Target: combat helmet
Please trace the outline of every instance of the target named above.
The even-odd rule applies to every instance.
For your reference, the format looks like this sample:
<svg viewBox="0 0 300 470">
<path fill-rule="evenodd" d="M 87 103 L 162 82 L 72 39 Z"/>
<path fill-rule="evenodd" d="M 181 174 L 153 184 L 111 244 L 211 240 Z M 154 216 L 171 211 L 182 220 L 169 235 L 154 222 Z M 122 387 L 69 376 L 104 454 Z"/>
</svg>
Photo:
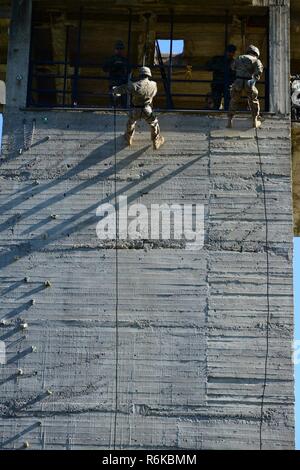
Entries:
<svg viewBox="0 0 300 470">
<path fill-rule="evenodd" d="M 255 46 L 253 45 L 249 45 L 246 52 L 252 55 L 254 55 L 258 58 L 260 57 L 260 53 L 259 49 Z"/>
<path fill-rule="evenodd" d="M 141 67 L 139 70 L 139 75 L 141 76 L 145 76 L 150 78 L 152 77 L 152 73 L 150 68 L 148 67 Z"/>
</svg>

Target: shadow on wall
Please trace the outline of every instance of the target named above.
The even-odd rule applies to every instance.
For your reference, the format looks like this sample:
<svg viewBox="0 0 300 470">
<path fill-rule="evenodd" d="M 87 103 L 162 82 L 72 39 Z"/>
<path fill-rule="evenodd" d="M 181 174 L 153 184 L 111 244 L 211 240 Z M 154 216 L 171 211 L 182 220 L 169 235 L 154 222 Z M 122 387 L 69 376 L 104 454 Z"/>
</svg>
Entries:
<svg viewBox="0 0 300 470">
<path fill-rule="evenodd" d="M 145 182 L 144 192 L 151 191 L 183 172 L 208 154 L 204 153 L 167 174 L 147 184 L 147 180 L 163 169 L 164 163 L 154 170 L 144 175 L 141 180 L 130 182 L 119 190 L 116 195 L 110 195 L 90 206 L 66 220 L 64 220 L 53 228 L 47 231 L 47 239 L 38 236 L 25 243 L 21 243 L 13 248 L 9 247 L 7 251 L 2 253 L 0 259 L 0 265 L 2 269 L 16 260 L 27 256 L 33 252 L 42 249 L 55 240 L 67 237 L 97 222 L 96 210 L 99 205 L 109 203 L 117 196 L 128 193 L 138 184 Z M 60 183 L 76 176 L 103 160 L 109 159 L 115 153 L 111 140 L 92 152 L 83 160 L 74 167 L 53 181 L 49 181 L 39 186 L 33 183 L 23 192 L 11 200 L 4 202 L 0 207 L 0 211 L 4 214 L 22 204 L 27 195 L 31 197 L 49 190 Z M 81 182 L 64 193 L 60 192 L 35 205 L 19 216 L 18 221 L 32 218 L 38 212 L 58 202 L 95 185 L 102 180 L 112 178 L 116 169 L 114 165 L 89 179 Z M 134 162 L 148 150 L 149 146 L 147 145 L 117 163 L 118 172 Z M 46 217 L 35 225 L 31 225 L 24 233 L 29 233 L 48 224 L 50 217 Z M 0 225 L 0 231 L 6 231 L 15 221 L 10 217 Z M 139 189 L 128 198 L 128 203 L 135 201 L 140 195 Z M 121 135 L 117 140 L 117 146 L 119 150 L 124 147 L 124 139 Z M 83 217 L 87 218 L 78 222 Z"/>
</svg>

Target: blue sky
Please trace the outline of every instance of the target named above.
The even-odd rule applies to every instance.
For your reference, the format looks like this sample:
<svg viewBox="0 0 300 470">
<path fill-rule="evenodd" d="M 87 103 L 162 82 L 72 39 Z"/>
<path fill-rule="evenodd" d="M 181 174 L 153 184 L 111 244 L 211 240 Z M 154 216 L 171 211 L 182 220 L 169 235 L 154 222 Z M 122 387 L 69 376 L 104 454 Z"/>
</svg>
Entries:
<svg viewBox="0 0 300 470">
<path fill-rule="evenodd" d="M 184 48 L 184 41 L 182 40 L 173 40 L 173 54 L 175 54 L 182 53 Z M 161 51 L 162 54 L 168 54 L 170 51 L 170 41 L 168 40 L 159 40 L 159 44 Z"/>
<path fill-rule="evenodd" d="M 294 239 L 294 283 L 295 305 L 295 339 L 300 341 L 300 317 L 299 313 L 300 309 L 300 291 L 299 287 L 300 283 L 300 237 Z M 295 366 L 296 390 L 296 398 L 299 397 L 299 399 L 296 399 L 296 421 L 299 425 L 296 426 L 296 446 L 299 451 L 300 449 L 300 363 Z M 2 116 L 0 113 L 0 145 L 1 147 L 2 124 Z"/>
</svg>

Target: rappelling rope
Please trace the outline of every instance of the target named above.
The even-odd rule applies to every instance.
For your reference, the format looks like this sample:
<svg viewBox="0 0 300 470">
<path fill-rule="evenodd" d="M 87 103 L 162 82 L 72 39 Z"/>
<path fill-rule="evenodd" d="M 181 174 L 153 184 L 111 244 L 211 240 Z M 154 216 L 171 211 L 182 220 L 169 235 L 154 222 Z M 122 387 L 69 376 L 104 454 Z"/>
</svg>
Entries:
<svg viewBox="0 0 300 470">
<path fill-rule="evenodd" d="M 113 449 L 116 450 L 117 425 L 118 411 L 118 383 L 119 361 L 119 321 L 118 317 L 119 307 L 119 264 L 118 251 L 119 229 L 119 208 L 117 202 L 117 124 L 117 119 L 116 100 L 114 97 L 114 169 L 115 167 L 114 176 L 114 189 L 115 211 L 115 288 L 116 292 L 115 313 L 115 401 L 114 420 L 113 443 Z"/>
<path fill-rule="evenodd" d="M 267 199 L 266 192 L 265 177 L 263 171 L 263 166 L 259 143 L 258 132 L 255 128 L 256 139 L 259 159 L 260 173 L 261 178 L 262 182 L 263 196 L 264 205 L 265 223 L 265 233 L 266 237 L 265 239 L 266 245 L 265 250 L 266 248 L 267 273 L 266 271 L 267 279 L 267 308 L 266 331 L 266 352 L 265 356 L 264 377 L 263 389 L 261 401 L 260 428 L 259 436 L 260 444 L 260 450 L 262 450 L 263 445 L 262 436 L 262 432 L 264 416 L 264 406 L 266 390 L 268 374 L 269 347 L 270 320 L 270 274 L 269 251 L 269 227 L 267 207 Z"/>
</svg>

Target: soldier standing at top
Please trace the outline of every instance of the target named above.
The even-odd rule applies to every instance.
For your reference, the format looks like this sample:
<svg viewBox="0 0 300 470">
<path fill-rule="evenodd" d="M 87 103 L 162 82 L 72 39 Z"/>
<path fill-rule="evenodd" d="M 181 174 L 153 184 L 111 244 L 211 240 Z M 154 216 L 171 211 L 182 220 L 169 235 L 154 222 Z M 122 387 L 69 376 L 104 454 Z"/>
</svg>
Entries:
<svg viewBox="0 0 300 470">
<path fill-rule="evenodd" d="M 109 90 L 112 91 L 113 87 L 122 85 L 127 84 L 130 71 L 129 68 L 129 64 L 128 60 L 125 55 L 125 47 L 124 42 L 120 40 L 115 43 L 115 50 L 114 55 L 107 59 L 103 66 L 103 71 L 109 74 Z M 126 108 L 127 105 L 126 96 L 122 100 L 122 106 Z"/>
<path fill-rule="evenodd" d="M 130 112 L 125 135 L 125 139 L 128 145 L 132 145 L 136 124 L 138 120 L 144 119 L 151 127 L 151 135 L 154 149 L 157 150 L 163 145 L 164 139 L 161 135 L 158 120 L 153 111 L 152 102 L 157 93 L 157 86 L 156 82 L 152 80 L 152 74 L 150 68 L 146 67 L 142 67 L 139 72 L 139 80 L 135 82 L 130 81 L 129 83 L 113 88 L 113 96 L 123 95 L 129 93 L 132 97 L 132 103 L 133 107 Z"/>
<path fill-rule="evenodd" d="M 252 114 L 253 122 L 253 127 L 257 128 L 261 126 L 261 121 L 259 120 L 260 108 L 258 97 L 258 91 L 255 85 L 260 78 L 263 72 L 263 63 L 259 60 L 260 54 L 259 49 L 253 45 L 250 45 L 247 49 L 245 54 L 238 57 L 231 66 L 236 73 L 236 79 L 233 84 L 231 90 L 231 98 L 228 117 L 228 127 L 232 128 L 232 121 L 234 114 L 238 109 L 239 101 L 243 91 L 246 90 L 249 106 Z"/>
<path fill-rule="evenodd" d="M 229 44 L 227 47 L 224 55 L 216 56 L 209 61 L 206 66 L 207 70 L 212 71 L 213 73 L 213 80 L 211 85 L 211 89 L 213 101 L 213 109 L 218 110 L 220 109 L 222 98 L 224 98 L 224 109 L 228 110 L 230 99 L 230 88 L 235 78 L 235 74 L 232 68 L 232 64 L 234 61 L 234 57 L 237 49 L 235 45 Z"/>
</svg>

